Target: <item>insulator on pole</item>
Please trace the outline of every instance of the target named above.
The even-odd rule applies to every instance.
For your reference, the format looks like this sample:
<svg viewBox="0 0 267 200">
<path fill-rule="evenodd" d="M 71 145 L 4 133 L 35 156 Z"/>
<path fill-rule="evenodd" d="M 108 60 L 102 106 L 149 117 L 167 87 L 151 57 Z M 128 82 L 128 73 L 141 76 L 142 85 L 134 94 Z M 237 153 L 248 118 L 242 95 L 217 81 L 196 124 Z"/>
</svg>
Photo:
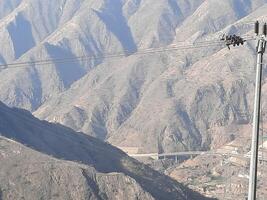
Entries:
<svg viewBox="0 0 267 200">
<path fill-rule="evenodd" d="M 267 23 L 265 23 L 263 27 L 263 35 L 267 36 Z"/>
<path fill-rule="evenodd" d="M 255 26 L 255 34 L 258 35 L 259 35 L 259 23 L 260 22 L 256 21 Z"/>
</svg>

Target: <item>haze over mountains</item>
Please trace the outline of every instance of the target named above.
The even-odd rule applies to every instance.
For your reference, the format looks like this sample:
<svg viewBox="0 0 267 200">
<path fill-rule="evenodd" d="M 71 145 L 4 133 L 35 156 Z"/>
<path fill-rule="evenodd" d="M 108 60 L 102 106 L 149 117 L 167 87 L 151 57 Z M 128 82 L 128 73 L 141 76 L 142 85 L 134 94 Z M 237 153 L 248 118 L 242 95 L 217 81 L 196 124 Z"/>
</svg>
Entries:
<svg viewBox="0 0 267 200">
<path fill-rule="evenodd" d="M 38 0 L 15 0 L 0 2 L 0 37 L 2 44 L 0 51 L 0 60 L 2 64 L 29 61 L 70 58 L 83 55 L 92 55 L 94 59 L 78 59 L 73 62 L 56 62 L 42 66 L 32 63 L 27 66 L 0 70 L 0 99 L 8 105 L 27 109 L 31 111 L 39 118 L 63 124 L 121 147 L 138 147 L 140 152 L 169 152 L 193 149 L 206 149 L 216 147 L 222 134 L 225 142 L 231 140 L 235 132 L 223 133 L 229 127 L 250 123 L 251 119 L 254 81 L 255 45 L 253 41 L 240 48 L 233 48 L 230 52 L 225 46 L 214 44 L 222 33 L 234 33 L 253 36 L 253 21 L 266 19 L 267 0 L 153 0 L 59 0 L 55 2 Z M 182 50 L 147 54 L 130 55 L 143 49 L 174 45 L 180 46 Z M 124 51 L 129 56 L 107 59 L 104 55 Z M 204 47 L 187 49 L 182 47 L 191 44 Z M 266 102 L 263 107 L 266 112 Z"/>
</svg>

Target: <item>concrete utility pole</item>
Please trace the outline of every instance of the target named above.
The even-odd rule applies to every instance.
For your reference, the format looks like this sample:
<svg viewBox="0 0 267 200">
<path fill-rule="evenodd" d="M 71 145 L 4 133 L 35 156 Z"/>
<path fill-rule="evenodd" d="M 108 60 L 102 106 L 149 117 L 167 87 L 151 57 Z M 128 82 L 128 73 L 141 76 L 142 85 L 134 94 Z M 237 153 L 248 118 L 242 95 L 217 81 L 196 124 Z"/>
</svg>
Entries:
<svg viewBox="0 0 267 200">
<path fill-rule="evenodd" d="M 259 22 L 256 22 L 255 27 L 255 32 L 258 38 L 257 53 L 257 61 L 256 74 L 255 95 L 254 105 L 253 124 L 252 140 L 251 149 L 250 174 L 249 181 L 249 185 L 248 200 L 256 200 L 257 194 L 256 195 L 257 183 L 258 159 L 259 137 L 259 132 L 261 105 L 261 93 L 262 73 L 263 55 L 265 52 L 266 46 L 267 26 L 265 22 L 263 29 L 263 33 L 260 37 L 259 34 Z"/>
</svg>

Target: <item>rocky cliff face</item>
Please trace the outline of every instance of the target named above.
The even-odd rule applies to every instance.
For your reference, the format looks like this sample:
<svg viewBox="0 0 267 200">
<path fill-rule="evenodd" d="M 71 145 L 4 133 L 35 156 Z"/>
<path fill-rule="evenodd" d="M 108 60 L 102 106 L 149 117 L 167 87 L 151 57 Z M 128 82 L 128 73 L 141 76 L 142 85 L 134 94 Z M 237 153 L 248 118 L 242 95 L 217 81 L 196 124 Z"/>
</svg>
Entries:
<svg viewBox="0 0 267 200">
<path fill-rule="evenodd" d="M 192 191 L 175 181 L 164 175 L 159 173 L 129 157 L 118 149 L 91 137 L 75 132 L 68 128 L 36 119 L 28 111 L 16 109 L 11 109 L 0 103 L 0 160 L 1 164 L 0 173 L 0 189 L 1 199 L 100 199 L 187 199 L 204 199 L 203 197 Z"/>
<path fill-rule="evenodd" d="M 192 149 L 205 149 L 215 146 L 212 129 L 251 123 L 251 117 L 253 100 L 255 43 L 251 41 L 242 47 L 229 50 L 223 46 L 214 44 L 222 33 L 253 35 L 253 21 L 266 19 L 266 0 L 231 1 L 207 0 L 164 1 L 140 0 L 108 0 L 102 1 L 90 0 L 46 2 L 39 0 L 21 0 L 8 3 L 0 3 L 0 8 L 4 10 L 0 22 L 2 26 L 0 37 L 3 42 L 3 47 L 0 51 L 0 59 L 2 63 L 8 63 L 59 58 L 67 58 L 83 55 L 93 55 L 91 59 L 80 59 L 64 63 L 56 62 L 41 66 L 33 63 L 23 67 L 1 70 L 0 75 L 0 99 L 9 105 L 29 109 L 39 118 L 61 123 L 74 129 L 107 141 L 119 147 L 138 147 L 140 152 L 168 152 Z M 131 53 L 148 48 L 174 45 L 181 46 L 180 50 L 155 54 L 135 55 Z M 100 56 L 114 52 L 125 52 L 128 56 L 110 59 Z M 203 47 L 186 49 L 181 47 L 191 44 Z M 208 43 L 202 41 L 213 41 Z"/>
</svg>

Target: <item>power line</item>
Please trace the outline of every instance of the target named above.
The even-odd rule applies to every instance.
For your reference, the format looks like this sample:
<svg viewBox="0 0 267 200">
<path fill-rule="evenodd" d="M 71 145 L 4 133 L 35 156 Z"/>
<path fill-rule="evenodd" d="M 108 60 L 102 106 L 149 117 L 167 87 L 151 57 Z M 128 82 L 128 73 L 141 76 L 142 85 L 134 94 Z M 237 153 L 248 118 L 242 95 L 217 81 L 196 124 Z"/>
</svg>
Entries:
<svg viewBox="0 0 267 200">
<path fill-rule="evenodd" d="M 189 45 L 187 46 L 175 46 L 167 48 L 161 49 L 163 48 L 154 49 L 143 51 L 131 52 L 133 53 L 127 52 L 128 51 L 107 54 L 91 55 L 85 55 L 72 57 L 64 58 L 53 59 L 41 60 L 30 61 L 13 63 L 0 65 L 3 69 L 13 68 L 22 67 L 26 67 L 30 65 L 36 65 L 34 66 L 40 65 L 55 64 L 53 63 L 59 64 L 64 63 L 68 63 L 86 60 L 91 59 L 99 59 L 116 58 L 128 56 L 141 55 L 142 55 L 165 52 L 169 51 L 188 50 L 198 48 L 202 48 L 212 46 L 216 46 L 224 44 L 222 43 L 219 43 L 215 44 L 210 44 L 198 46 Z"/>
<path fill-rule="evenodd" d="M 226 24 L 226 26 L 225 27 L 233 25 L 233 26 L 236 25 L 254 25 L 255 22 L 251 21 L 247 21 L 243 22 L 236 22 L 236 24 Z M 69 40 L 74 40 L 83 39 L 81 38 L 87 39 L 86 35 L 78 35 L 78 36 L 70 38 L 64 37 L 59 38 L 62 40 L 64 39 Z M 47 36 L 46 40 L 48 41 L 54 38 L 61 36 L 56 33 L 48 36 Z M 175 36 L 165 35 L 164 34 L 164 38 L 172 40 L 176 37 Z M 174 41 L 177 43 L 183 43 L 186 41 L 182 40 L 178 40 L 180 41 Z M 64 32 L 61 30 L 56 30 L 59 32 L 63 35 L 64 35 Z"/>
<path fill-rule="evenodd" d="M 28 67 L 32 65 L 37 66 L 45 65 L 58 64 L 71 63 L 75 62 L 88 60 L 93 59 L 95 60 L 102 59 L 118 58 L 127 56 L 131 56 L 144 55 L 158 53 L 176 51 L 180 51 L 191 50 L 200 48 L 204 48 L 214 46 L 219 46 L 224 44 L 224 42 L 216 40 L 210 41 L 204 41 L 196 42 L 195 44 L 185 45 L 172 45 L 168 47 L 150 48 L 146 49 L 142 49 L 138 51 L 123 51 L 114 53 L 110 53 L 95 55 L 84 55 L 71 57 L 41 60 L 30 61 L 5 64 L 0 65 L 0 68 L 4 69 L 8 69 L 24 67 Z M 252 37 L 248 37 L 245 41 L 254 40 L 254 38 Z"/>
</svg>

